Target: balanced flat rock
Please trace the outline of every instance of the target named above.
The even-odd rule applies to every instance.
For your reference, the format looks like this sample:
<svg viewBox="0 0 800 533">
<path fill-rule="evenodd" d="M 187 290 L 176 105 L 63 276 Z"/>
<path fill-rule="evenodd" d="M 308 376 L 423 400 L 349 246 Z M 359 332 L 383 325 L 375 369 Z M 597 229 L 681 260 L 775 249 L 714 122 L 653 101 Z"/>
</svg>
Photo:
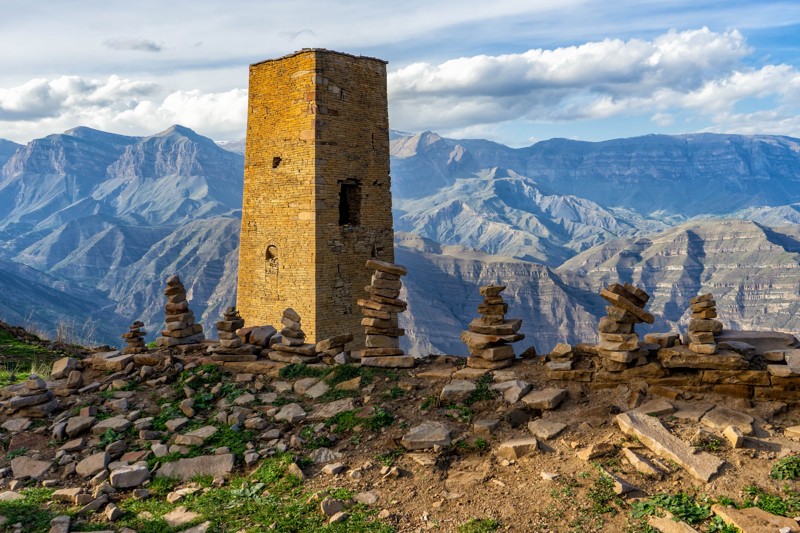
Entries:
<svg viewBox="0 0 800 533">
<path fill-rule="evenodd" d="M 749 362 L 739 354 L 733 352 L 723 351 L 719 351 L 715 354 L 699 354 L 692 351 L 687 346 L 675 346 L 670 348 L 663 348 L 658 351 L 658 358 L 662 366 L 666 368 L 683 368 L 717 370 L 746 370 L 750 368 Z"/>
<path fill-rule="evenodd" d="M 718 343 L 733 341 L 744 342 L 754 346 L 759 353 L 775 350 L 786 350 L 798 346 L 798 340 L 791 334 L 771 331 L 724 330 L 715 338 Z"/>
<path fill-rule="evenodd" d="M 406 267 L 399 265 L 382 261 L 371 259 L 366 262 L 366 268 L 371 269 L 390 274 L 401 276 L 405 276 L 407 273 Z"/>
<path fill-rule="evenodd" d="M 601 289 L 600 296 L 610 303 L 623 309 L 635 316 L 643 322 L 651 324 L 655 321 L 653 315 L 637 306 L 625 297 L 605 289 Z"/>
<path fill-rule="evenodd" d="M 620 414 L 616 416 L 617 423 L 623 432 L 636 438 L 658 456 L 674 461 L 688 471 L 692 476 L 704 482 L 708 482 L 718 473 L 725 462 L 712 455 L 704 452 L 695 453 L 693 447 L 675 436 L 666 429 L 658 419 L 641 413 L 630 412 Z"/>
</svg>

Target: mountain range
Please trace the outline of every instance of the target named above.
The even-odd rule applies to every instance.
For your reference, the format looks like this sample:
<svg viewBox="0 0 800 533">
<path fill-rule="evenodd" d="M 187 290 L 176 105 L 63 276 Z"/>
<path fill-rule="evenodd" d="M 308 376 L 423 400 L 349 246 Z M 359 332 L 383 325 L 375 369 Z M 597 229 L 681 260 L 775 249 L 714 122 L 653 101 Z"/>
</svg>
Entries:
<svg viewBox="0 0 800 533">
<path fill-rule="evenodd" d="M 594 143 L 555 139 L 524 148 L 512 148 L 488 141 L 447 139 L 430 132 L 411 134 L 392 132 L 391 149 L 397 261 L 410 267 L 404 290 L 410 310 L 400 317 L 409 333 L 404 346 L 412 353 L 466 353 L 457 335 L 476 314 L 479 284 L 505 283 L 510 315 L 523 318 L 524 345 L 547 351 L 557 342 L 591 341 L 605 306 L 597 294 L 602 285 L 619 280 L 635 282 L 653 295 L 649 308 L 657 315 L 656 330 L 674 329 L 687 321 L 688 299 L 704 290 L 717 294 L 721 318 L 732 327 L 798 331 L 795 300 L 800 292 L 800 230 L 800 140 L 787 137 L 701 134 L 670 136 L 656 135 Z M 66 319 L 76 330 L 88 323 L 95 340 L 120 345 L 119 336 L 134 319 L 144 321 L 152 339 L 163 324 L 163 285 L 167 276 L 178 272 L 187 287 L 193 309 L 211 335 L 222 310 L 235 302 L 244 143 L 216 143 L 184 127 L 175 126 L 146 138 L 122 136 L 81 127 L 21 145 L 0 140 L 0 290 L 0 319 L 15 323 L 36 323 L 51 330 Z"/>
</svg>

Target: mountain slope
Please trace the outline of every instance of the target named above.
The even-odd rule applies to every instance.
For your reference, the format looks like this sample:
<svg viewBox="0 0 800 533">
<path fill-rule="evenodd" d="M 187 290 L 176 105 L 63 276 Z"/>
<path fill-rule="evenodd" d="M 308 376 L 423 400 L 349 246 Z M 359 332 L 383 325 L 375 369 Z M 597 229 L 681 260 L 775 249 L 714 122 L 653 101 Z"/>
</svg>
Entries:
<svg viewBox="0 0 800 533">
<path fill-rule="evenodd" d="M 714 220 L 688 223 L 655 235 L 636 239 L 622 239 L 609 242 L 582 253 L 564 263 L 557 271 L 571 285 L 595 293 L 609 282 L 624 281 L 631 282 L 643 288 L 653 296 L 647 309 L 658 318 L 654 328 L 658 330 L 673 328 L 688 321 L 689 299 L 699 293 L 712 292 L 717 302 L 720 318 L 726 326 L 735 329 L 771 329 L 789 332 L 800 331 L 800 301 L 796 298 L 800 291 L 800 225 L 771 229 L 753 222 L 732 220 L 718 221 Z"/>
<path fill-rule="evenodd" d="M 593 202 L 574 196 L 543 193 L 535 182 L 512 171 L 495 168 L 468 179 L 458 179 L 454 183 L 423 198 L 413 199 L 400 199 L 395 202 L 397 230 L 415 233 L 445 244 L 459 244 L 495 254 L 509 256 L 556 266 L 579 252 L 604 241 L 645 231 L 656 231 L 668 227 L 663 222 L 645 219 L 634 212 L 620 209 L 613 211 L 605 209 Z"/>
<path fill-rule="evenodd" d="M 705 214 L 724 214 L 750 206 L 779 206 L 800 201 L 800 140 L 781 136 L 753 135 L 691 134 L 674 136 L 652 135 L 594 143 L 559 139 L 540 142 L 526 148 L 514 149 L 486 141 L 445 139 L 429 132 L 413 135 L 395 136 L 391 144 L 395 163 L 393 167 L 395 194 L 401 198 L 419 198 L 452 184 L 458 179 L 469 177 L 481 170 L 500 166 L 533 179 L 546 194 L 575 195 L 607 207 L 623 207 L 647 216 L 664 212 L 689 217 Z"/>
<path fill-rule="evenodd" d="M 5 139 L 0 139 L 0 169 L 4 165 L 13 154 L 20 148 L 23 146 L 13 142 Z"/>
</svg>

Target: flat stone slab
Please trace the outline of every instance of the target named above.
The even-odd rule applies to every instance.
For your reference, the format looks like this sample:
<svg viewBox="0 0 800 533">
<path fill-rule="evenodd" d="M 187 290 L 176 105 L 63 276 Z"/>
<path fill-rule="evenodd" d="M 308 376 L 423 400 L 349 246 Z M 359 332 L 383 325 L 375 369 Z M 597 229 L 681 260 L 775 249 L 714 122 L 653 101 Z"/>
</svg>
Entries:
<svg viewBox="0 0 800 533">
<path fill-rule="evenodd" d="M 622 453 L 637 472 L 646 476 L 657 478 L 661 478 L 663 474 L 656 466 L 645 457 L 630 448 L 622 448 Z"/>
<path fill-rule="evenodd" d="M 776 526 L 763 518 L 744 513 L 736 509 L 718 504 L 716 504 L 711 507 L 712 512 L 716 515 L 722 518 L 725 523 L 736 527 L 741 531 L 747 533 L 772 533 L 780 529 Z"/>
<path fill-rule="evenodd" d="M 692 403 L 680 407 L 673 415 L 677 419 L 694 421 L 695 422 L 699 422 L 703 415 L 714 407 L 714 404 L 708 403 Z"/>
<path fill-rule="evenodd" d="M 193 446 L 201 446 L 209 438 L 217 432 L 217 428 L 214 426 L 205 426 L 186 433 L 187 434 L 177 435 L 175 439 L 175 444 Z"/>
<path fill-rule="evenodd" d="M 117 416 L 98 422 L 92 429 L 92 434 L 96 436 L 100 436 L 110 429 L 117 433 L 122 433 L 131 427 L 132 423 L 123 416 Z"/>
<path fill-rule="evenodd" d="M 464 402 L 477 388 L 476 384 L 470 381 L 464 380 L 455 380 L 445 385 L 442 390 L 439 397 L 440 401 L 445 402 L 451 402 L 455 403 Z"/>
<path fill-rule="evenodd" d="M 180 459 L 176 461 L 164 464 L 159 469 L 157 475 L 164 477 L 172 477 L 187 481 L 198 475 L 209 475 L 215 477 L 222 477 L 228 475 L 232 470 L 234 466 L 234 454 L 223 454 L 221 455 L 211 455 Z"/>
<path fill-rule="evenodd" d="M 342 412 L 356 409 L 356 408 L 353 398 L 345 398 L 325 404 L 319 405 L 308 417 L 309 420 L 316 421 L 320 421 L 329 419 Z"/>
<path fill-rule="evenodd" d="M 553 388 L 543 389 L 545 390 L 533 391 L 529 393 L 521 399 L 522 402 L 534 409 L 549 410 L 554 409 L 567 397 L 567 391 L 563 389 Z"/>
<path fill-rule="evenodd" d="M 653 452 L 660 457 L 674 461 L 685 469 L 693 476 L 702 482 L 708 482 L 718 473 L 725 462 L 707 453 L 695 453 L 693 447 L 676 437 L 665 428 L 658 419 L 641 413 L 630 412 L 620 414 L 616 416 L 617 423 L 623 432 L 636 438 Z"/>
<path fill-rule="evenodd" d="M 285 421 L 291 423 L 295 423 L 304 420 L 307 415 L 300 405 L 296 403 L 292 403 L 283 406 L 275 416 L 275 419 Z"/>
<path fill-rule="evenodd" d="M 538 419 L 528 423 L 528 429 L 534 437 L 545 440 L 548 440 L 553 438 L 560 434 L 567 426 L 566 424 L 554 421 L 543 419 Z"/>
<path fill-rule="evenodd" d="M 727 342 L 731 341 L 744 342 L 755 347 L 758 353 L 763 353 L 767 351 L 787 350 L 798 346 L 798 341 L 792 334 L 770 331 L 761 331 L 729 330 L 725 329 L 719 334 L 715 336 L 717 343 Z"/>
<path fill-rule="evenodd" d="M 22 479 L 27 478 L 40 479 L 49 469 L 52 463 L 49 461 L 43 461 L 24 456 L 19 456 L 10 461 L 13 477 L 16 479 Z"/>
<path fill-rule="evenodd" d="M 400 356 L 376 356 L 362 357 L 361 362 L 362 366 L 393 368 L 412 368 L 415 366 L 416 358 L 410 355 L 404 355 Z"/>
<path fill-rule="evenodd" d="M 437 446 L 448 446 L 451 442 L 451 428 L 440 422 L 430 421 L 426 421 L 421 424 L 413 428 L 402 437 L 401 444 L 408 450 L 428 449 Z"/>
<path fill-rule="evenodd" d="M 723 431 L 729 426 L 733 426 L 740 430 L 745 435 L 752 435 L 754 431 L 753 424 L 754 418 L 746 413 L 742 413 L 726 407 L 718 406 L 705 414 L 701 420 L 701 424 L 718 431 Z"/>
<path fill-rule="evenodd" d="M 683 368 L 717 370 L 747 370 L 750 366 L 749 362 L 739 354 L 734 352 L 720 350 L 715 354 L 699 354 L 692 351 L 687 346 L 677 346 L 670 348 L 663 348 L 658 351 L 658 357 L 662 366 L 666 368 Z"/>
<path fill-rule="evenodd" d="M 675 413 L 675 408 L 671 403 L 663 399 L 655 399 L 641 405 L 641 406 L 632 411 L 652 416 L 658 416 Z"/>
<path fill-rule="evenodd" d="M 455 369 L 451 367 L 446 367 L 442 368 L 436 368 L 417 373 L 415 377 L 420 378 L 438 380 L 448 380 L 454 375 Z"/>
<path fill-rule="evenodd" d="M 498 457 L 509 460 L 515 460 L 530 454 L 538 449 L 538 442 L 536 438 L 532 437 L 509 440 L 501 443 L 495 451 L 495 455 Z"/>
<path fill-rule="evenodd" d="M 146 481 L 150 479 L 150 472 L 146 466 L 124 466 L 116 469 L 111 472 L 109 481 L 113 487 L 123 489 L 128 488 L 137 487 Z"/>
</svg>

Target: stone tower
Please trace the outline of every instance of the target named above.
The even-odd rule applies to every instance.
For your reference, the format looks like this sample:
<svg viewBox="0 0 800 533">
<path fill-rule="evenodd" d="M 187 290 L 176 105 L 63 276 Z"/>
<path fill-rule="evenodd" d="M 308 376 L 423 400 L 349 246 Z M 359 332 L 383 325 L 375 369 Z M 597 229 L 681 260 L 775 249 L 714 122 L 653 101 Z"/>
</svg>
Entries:
<svg viewBox="0 0 800 533">
<path fill-rule="evenodd" d="M 300 314 L 309 343 L 351 331 L 359 342 L 364 338 L 356 302 L 370 282 L 370 272 L 364 265 L 369 258 L 393 262 L 393 235 L 389 165 L 389 141 L 386 78 L 386 61 L 320 49 L 305 49 L 278 59 L 264 61 L 250 66 L 249 96 L 242 219 L 239 262 L 237 307 L 248 325 L 279 324 L 283 310 L 290 306 Z"/>
</svg>

